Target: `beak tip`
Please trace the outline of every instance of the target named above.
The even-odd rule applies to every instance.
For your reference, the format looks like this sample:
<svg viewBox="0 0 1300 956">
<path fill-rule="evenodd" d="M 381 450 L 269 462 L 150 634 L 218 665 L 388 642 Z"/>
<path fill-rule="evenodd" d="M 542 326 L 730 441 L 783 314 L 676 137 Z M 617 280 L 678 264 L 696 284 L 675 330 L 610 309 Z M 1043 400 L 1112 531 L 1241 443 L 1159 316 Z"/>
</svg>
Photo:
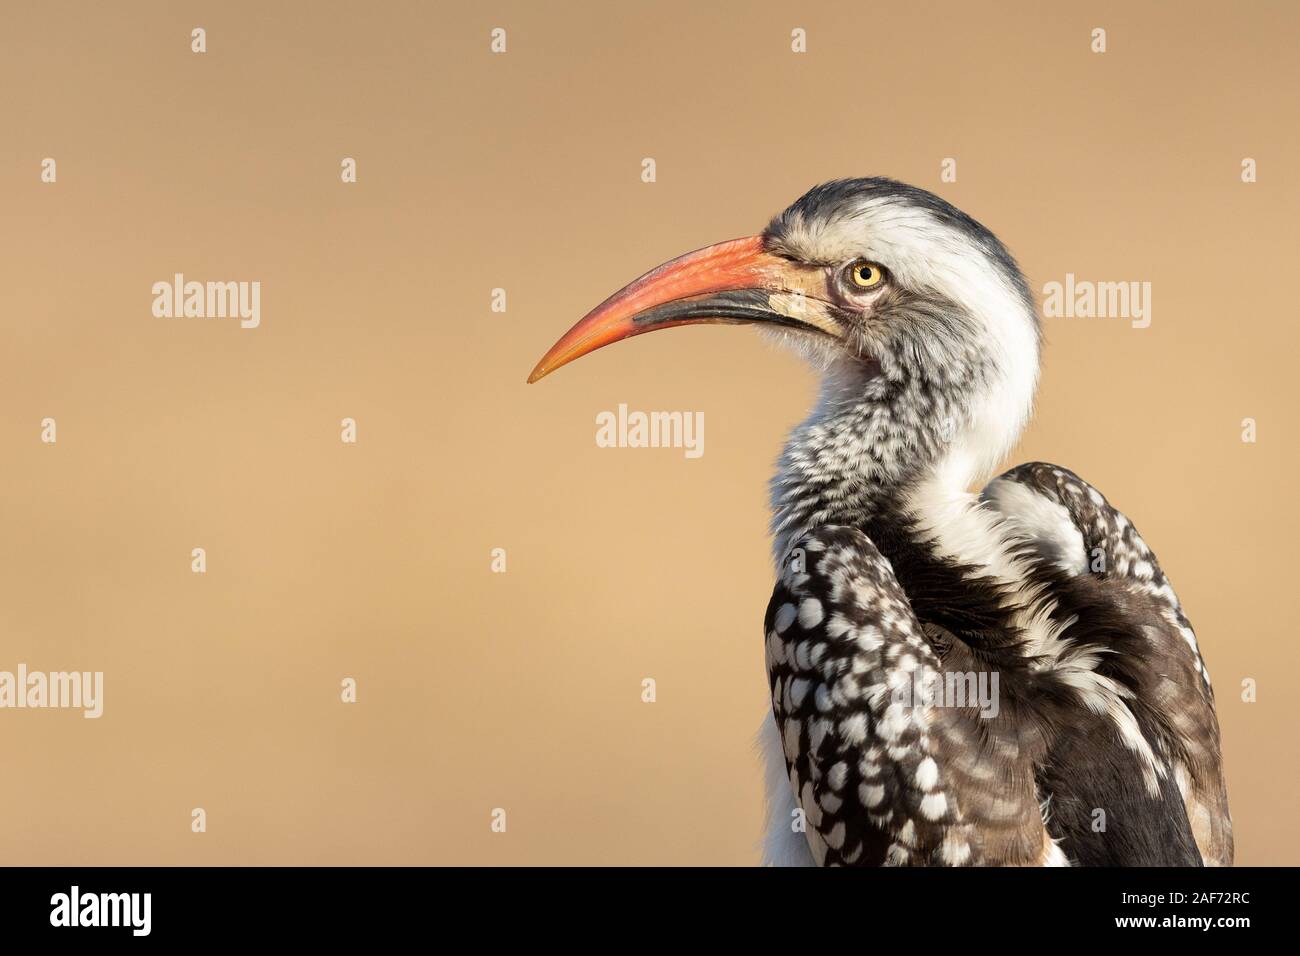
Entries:
<svg viewBox="0 0 1300 956">
<path fill-rule="evenodd" d="M 531 384 L 535 383 L 546 377 L 571 360 L 563 355 L 557 355 L 557 348 L 554 348 L 540 359 L 527 377 L 526 383 Z"/>
<path fill-rule="evenodd" d="M 709 246 L 665 263 L 626 286 L 591 311 L 554 344 L 533 369 L 525 382 L 532 384 L 567 364 L 606 345 L 658 328 L 666 328 L 698 321 L 729 321 L 729 315 L 671 316 L 652 323 L 637 322 L 637 318 L 655 306 L 716 292 L 747 289 L 760 280 L 772 257 L 764 251 L 764 239 L 760 236 L 752 236 Z"/>
</svg>

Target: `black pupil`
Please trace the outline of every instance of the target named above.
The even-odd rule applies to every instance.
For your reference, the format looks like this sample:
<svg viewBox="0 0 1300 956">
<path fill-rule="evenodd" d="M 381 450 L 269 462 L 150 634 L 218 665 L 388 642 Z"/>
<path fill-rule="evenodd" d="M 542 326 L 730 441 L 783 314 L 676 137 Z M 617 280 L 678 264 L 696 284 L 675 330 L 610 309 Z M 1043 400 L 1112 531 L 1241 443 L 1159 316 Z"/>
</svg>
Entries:
<svg viewBox="0 0 1300 956">
<path fill-rule="evenodd" d="M 858 271 L 859 273 L 859 279 L 864 282 L 870 281 L 874 270 L 868 266 L 861 266 Z"/>
</svg>

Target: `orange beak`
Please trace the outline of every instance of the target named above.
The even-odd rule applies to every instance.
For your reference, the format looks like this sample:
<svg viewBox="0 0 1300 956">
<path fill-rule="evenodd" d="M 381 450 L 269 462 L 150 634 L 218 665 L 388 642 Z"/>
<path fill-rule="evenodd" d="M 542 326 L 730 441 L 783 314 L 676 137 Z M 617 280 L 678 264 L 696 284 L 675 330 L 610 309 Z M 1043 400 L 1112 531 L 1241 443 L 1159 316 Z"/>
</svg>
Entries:
<svg viewBox="0 0 1300 956">
<path fill-rule="evenodd" d="M 838 328 L 815 293 L 821 293 L 821 270 L 797 264 L 765 251 L 761 235 L 721 243 L 678 257 L 648 272 L 605 300 L 576 324 L 544 355 L 527 379 L 531 384 L 564 365 L 603 346 L 647 332 L 691 324 L 765 323 L 839 337 Z"/>
</svg>

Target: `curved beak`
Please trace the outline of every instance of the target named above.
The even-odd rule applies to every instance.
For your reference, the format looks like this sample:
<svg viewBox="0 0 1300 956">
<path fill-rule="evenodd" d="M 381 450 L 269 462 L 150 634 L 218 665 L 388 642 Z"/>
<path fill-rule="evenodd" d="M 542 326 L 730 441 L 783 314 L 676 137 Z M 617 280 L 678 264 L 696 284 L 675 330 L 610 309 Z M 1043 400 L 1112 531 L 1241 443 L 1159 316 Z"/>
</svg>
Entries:
<svg viewBox="0 0 1300 956">
<path fill-rule="evenodd" d="M 825 281 L 821 268 L 797 263 L 766 252 L 761 235 L 721 243 L 678 257 L 648 272 L 605 300 L 576 324 L 545 354 L 527 379 L 533 383 L 562 366 L 601 347 L 646 332 L 692 324 L 767 324 L 840 338 L 843 334 L 824 301 Z"/>
</svg>

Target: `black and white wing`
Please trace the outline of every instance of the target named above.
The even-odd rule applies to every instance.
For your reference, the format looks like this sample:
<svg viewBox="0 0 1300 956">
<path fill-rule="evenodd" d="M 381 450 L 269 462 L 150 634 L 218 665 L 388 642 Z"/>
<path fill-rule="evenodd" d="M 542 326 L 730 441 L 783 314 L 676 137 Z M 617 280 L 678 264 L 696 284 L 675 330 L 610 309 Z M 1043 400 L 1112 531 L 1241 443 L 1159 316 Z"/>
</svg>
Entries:
<svg viewBox="0 0 1300 956">
<path fill-rule="evenodd" d="M 935 707 L 935 689 L 952 675 L 976 683 L 991 676 L 964 644 L 921 626 L 888 563 L 862 530 L 824 526 L 796 541 L 786 559 L 765 619 L 766 657 L 774 713 L 792 789 L 805 817 L 806 835 L 815 863 L 835 865 L 976 865 L 985 863 L 1035 865 L 1064 863 L 1064 856 L 1046 832 L 1034 774 L 1047 749 L 1038 726 L 1010 701 L 996 716 L 982 714 L 974 692 L 967 707 Z"/>
<path fill-rule="evenodd" d="M 1178 599 L 1157 560 L 1127 517 L 1111 506 L 1096 489 L 1065 468 L 1043 463 L 1028 463 L 1011 470 L 989 484 L 982 497 L 1017 527 L 1057 578 L 1054 590 L 1062 616 L 1078 607 L 1080 617 L 1109 621 L 1106 627 L 1095 627 L 1088 639 L 1102 641 L 1110 652 L 1103 664 L 1109 677 L 1128 689 L 1133 708 L 1168 776 L 1174 781 L 1187 819 L 1172 821 L 1180 831 L 1188 828 L 1205 865 L 1231 865 L 1233 850 L 1232 832 L 1221 762 L 1220 738 L 1210 681 L 1194 633 Z M 1115 860 L 1116 846 L 1105 847 L 1106 836 L 1085 825 L 1086 802 L 1072 809 L 1054 801 L 1054 813 L 1077 813 L 1073 834 L 1062 842 L 1070 855 L 1091 853 L 1104 860 Z M 1148 820 L 1148 829 L 1161 821 Z"/>
</svg>

